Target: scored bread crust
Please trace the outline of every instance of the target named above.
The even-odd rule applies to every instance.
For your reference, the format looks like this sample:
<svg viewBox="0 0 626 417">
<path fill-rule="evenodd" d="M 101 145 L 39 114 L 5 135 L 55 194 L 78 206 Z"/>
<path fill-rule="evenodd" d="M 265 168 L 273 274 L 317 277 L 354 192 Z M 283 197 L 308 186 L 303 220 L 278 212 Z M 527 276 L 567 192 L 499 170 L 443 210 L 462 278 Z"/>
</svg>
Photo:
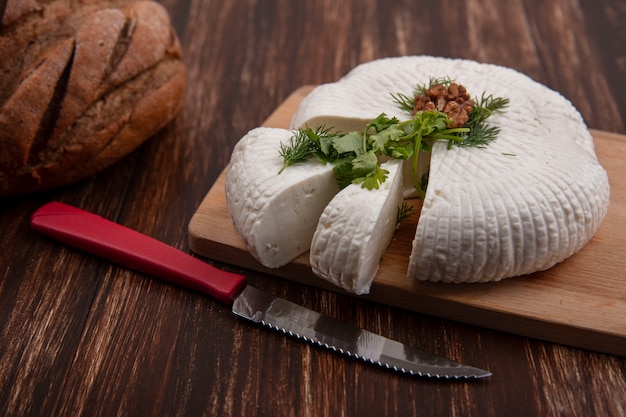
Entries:
<svg viewBox="0 0 626 417">
<path fill-rule="evenodd" d="M 160 4 L 150 1 L 119 1 L 109 0 L 77 2 L 62 1 L 8 0 L 0 10 L 0 100 L 0 196 L 28 193 L 65 185 L 88 177 L 111 165 L 133 150 L 172 120 L 182 107 L 186 83 L 186 70 L 182 60 L 181 47 L 166 10 Z"/>
</svg>

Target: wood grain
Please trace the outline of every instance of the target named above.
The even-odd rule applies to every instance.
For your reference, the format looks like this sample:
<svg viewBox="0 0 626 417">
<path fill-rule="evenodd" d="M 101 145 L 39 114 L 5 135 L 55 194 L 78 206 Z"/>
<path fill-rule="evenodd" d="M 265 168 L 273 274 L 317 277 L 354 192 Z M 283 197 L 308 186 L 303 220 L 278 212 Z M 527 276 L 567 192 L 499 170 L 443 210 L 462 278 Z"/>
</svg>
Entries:
<svg viewBox="0 0 626 417">
<path fill-rule="evenodd" d="M 46 193 L 0 200 L 0 409 L 3 416 L 361 416 L 618 416 L 626 416 L 626 359 L 466 324 L 309 286 L 256 271 L 245 271 L 253 285 L 333 317 L 453 359 L 491 370 L 495 376 L 480 383 L 451 383 L 403 377 L 238 321 L 228 309 L 208 298 L 114 266 L 41 237 L 28 229 L 28 217 L 42 204 L 56 199 L 89 210 L 188 251 L 188 223 L 228 162 L 234 143 L 247 131 L 259 125 L 298 87 L 336 80 L 359 63 L 388 56 L 425 54 L 468 58 L 512 67 L 561 92 L 579 108 L 590 128 L 625 134 L 626 118 L 626 8 L 622 2 L 607 0 L 430 1 L 424 0 L 302 0 L 163 0 L 181 39 L 189 86 L 182 111 L 174 122 L 113 167 L 79 183 Z M 11 33 L 6 26 L 0 27 L 1 42 Z M 215 262 L 219 266 L 242 273 L 242 269 Z M 625 159 L 616 153 L 616 164 Z"/>
</svg>

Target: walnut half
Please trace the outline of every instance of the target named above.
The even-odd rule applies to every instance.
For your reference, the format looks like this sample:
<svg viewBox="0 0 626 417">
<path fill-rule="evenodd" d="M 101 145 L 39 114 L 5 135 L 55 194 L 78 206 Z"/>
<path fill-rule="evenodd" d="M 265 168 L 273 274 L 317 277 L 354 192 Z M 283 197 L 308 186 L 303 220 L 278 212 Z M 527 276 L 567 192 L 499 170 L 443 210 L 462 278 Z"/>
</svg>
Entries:
<svg viewBox="0 0 626 417">
<path fill-rule="evenodd" d="M 451 121 L 447 124 L 449 128 L 456 128 L 461 127 L 469 120 L 469 113 L 474 109 L 474 103 L 464 86 L 456 83 L 452 83 L 447 87 L 440 83 L 429 88 L 421 95 L 415 97 L 414 102 L 413 114 L 415 115 L 418 111 L 433 111 L 437 110 L 446 114 Z"/>
</svg>

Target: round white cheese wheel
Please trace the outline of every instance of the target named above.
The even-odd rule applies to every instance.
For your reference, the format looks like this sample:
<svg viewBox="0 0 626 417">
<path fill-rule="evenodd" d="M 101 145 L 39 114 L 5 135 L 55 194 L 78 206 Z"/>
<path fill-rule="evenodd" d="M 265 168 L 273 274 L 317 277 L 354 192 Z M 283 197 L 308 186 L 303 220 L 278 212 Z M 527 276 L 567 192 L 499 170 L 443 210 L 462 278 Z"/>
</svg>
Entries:
<svg viewBox="0 0 626 417">
<path fill-rule="evenodd" d="M 309 250 L 313 234 L 320 216 L 327 204 L 339 190 L 334 175 L 332 165 L 319 163 L 315 158 L 301 164 L 288 167 L 279 174 L 283 164 L 283 159 L 279 153 L 281 143 L 288 144 L 294 132 L 284 129 L 260 127 L 252 130 L 237 143 L 232 154 L 225 187 L 226 203 L 236 229 L 251 254 L 264 266 L 274 268 L 282 266 Z"/>
<path fill-rule="evenodd" d="M 487 122 L 502 129 L 498 138 L 485 148 L 460 147 L 441 142 L 432 147 L 429 181 L 410 256 L 408 275 L 419 280 L 450 282 L 479 282 L 494 281 L 547 269 L 581 249 L 597 230 L 608 209 L 609 187 L 607 174 L 597 160 L 592 138 L 580 114 L 563 96 L 512 69 L 466 60 L 419 56 L 381 59 L 360 65 L 337 82 L 317 87 L 304 99 L 292 120 L 292 127 L 326 125 L 342 130 L 362 130 L 365 123 L 383 113 L 406 121 L 410 116 L 399 109 L 391 94 L 411 95 L 417 84 L 427 84 L 430 77 L 448 76 L 464 86 L 473 97 L 487 94 L 510 99 L 510 104 L 506 112 L 492 115 Z"/>
<path fill-rule="evenodd" d="M 360 294 L 367 294 L 378 270 L 380 260 L 393 236 L 395 230 L 398 210 L 402 203 L 402 160 L 392 160 L 380 165 L 389 172 L 387 180 L 381 184 L 379 189 L 367 189 L 358 184 L 350 184 L 336 195 L 327 206 L 321 216 L 311 244 L 310 255 L 310 262 L 314 273 L 319 276 L 351 293 Z"/>
</svg>

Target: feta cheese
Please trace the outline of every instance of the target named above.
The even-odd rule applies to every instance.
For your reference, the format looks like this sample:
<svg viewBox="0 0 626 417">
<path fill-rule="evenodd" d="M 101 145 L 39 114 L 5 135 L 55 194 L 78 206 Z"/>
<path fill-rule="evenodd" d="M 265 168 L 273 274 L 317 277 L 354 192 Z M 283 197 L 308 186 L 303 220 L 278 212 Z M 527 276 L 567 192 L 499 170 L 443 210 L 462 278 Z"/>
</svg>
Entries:
<svg viewBox="0 0 626 417">
<path fill-rule="evenodd" d="M 313 238 L 310 251 L 310 263 L 315 274 L 350 292 L 357 294 L 367 294 L 379 268 L 379 262 L 391 240 L 396 227 L 397 212 L 402 203 L 402 160 L 390 160 L 380 166 L 389 172 L 387 180 L 381 184 L 379 189 L 368 190 L 359 184 L 351 184 L 339 192 L 331 201 L 322 214 Z"/>
<path fill-rule="evenodd" d="M 449 282 L 477 282 L 494 281 L 547 269 L 581 249 L 595 233 L 607 211 L 610 191 L 607 174 L 597 160 L 592 139 L 580 114 L 563 96 L 512 69 L 465 60 L 419 56 L 381 59 L 360 65 L 337 82 L 316 87 L 302 102 L 292 120 L 292 127 L 325 125 L 342 131 L 362 130 L 367 123 L 382 113 L 405 120 L 410 116 L 399 109 L 391 94 L 412 94 L 417 84 L 427 83 L 430 77 L 448 76 L 465 86 L 474 97 L 484 93 L 510 99 L 510 105 L 506 112 L 492 115 L 488 123 L 501 128 L 500 136 L 486 148 L 457 147 L 441 142 L 434 144 L 430 162 L 428 185 L 414 240 L 407 273 L 410 277 L 421 280 Z M 340 239 L 338 234 L 328 234 L 328 239 Z M 336 244 L 317 242 L 316 246 L 331 246 Z M 340 259 L 315 262 L 342 263 Z"/>
<path fill-rule="evenodd" d="M 278 174 L 283 165 L 283 160 L 279 153 L 281 143 L 288 144 L 293 132 L 283 129 L 261 127 L 252 130 L 241 139 L 234 148 L 226 181 L 225 191 L 227 206 L 232 218 L 235 228 L 251 254 L 263 265 L 270 268 L 280 267 L 288 263 L 298 256 L 308 251 L 319 217 L 328 203 L 339 190 L 330 164 L 322 164 L 314 159 L 298 165 L 291 166 Z"/>
</svg>

